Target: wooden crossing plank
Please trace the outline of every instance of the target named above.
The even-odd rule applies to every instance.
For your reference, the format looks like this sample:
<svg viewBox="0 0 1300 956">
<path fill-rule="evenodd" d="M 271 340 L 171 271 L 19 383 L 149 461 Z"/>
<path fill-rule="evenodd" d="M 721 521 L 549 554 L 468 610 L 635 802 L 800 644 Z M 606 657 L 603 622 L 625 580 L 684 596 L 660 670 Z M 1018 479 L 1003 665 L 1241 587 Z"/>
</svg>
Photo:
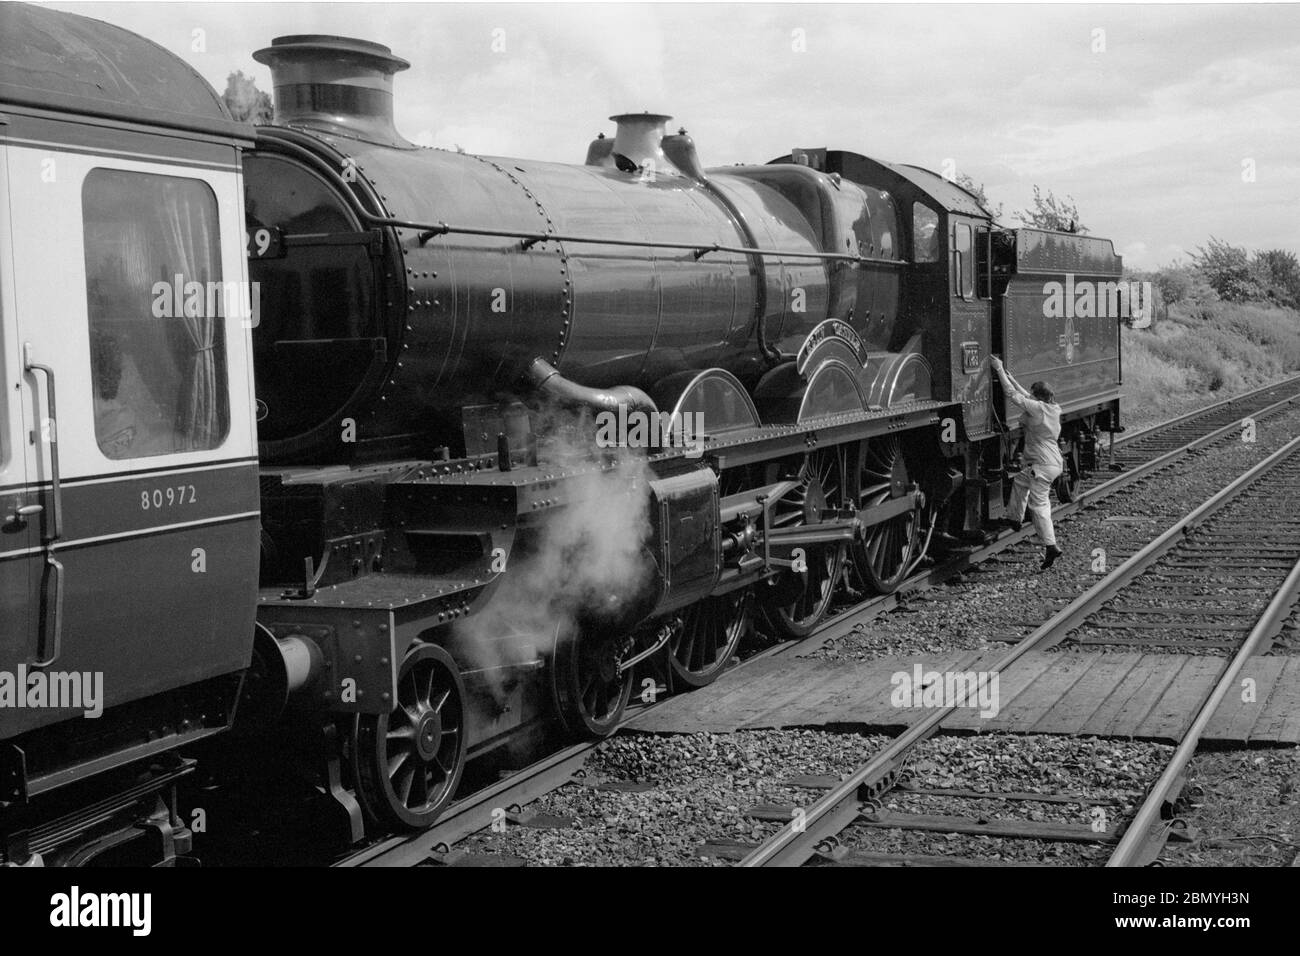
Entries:
<svg viewBox="0 0 1300 956">
<path fill-rule="evenodd" d="M 829 667 L 834 667 L 833 662 L 806 660 L 793 660 L 785 672 L 783 681 L 775 685 L 768 685 L 750 694 L 719 702 L 717 713 L 724 716 L 728 726 L 735 729 L 780 726 L 781 722 L 761 719 L 764 715 L 777 713 L 783 707 L 805 695 L 816 692 Z"/>
<path fill-rule="evenodd" d="M 823 682 L 847 675 L 851 683 L 856 676 L 860 684 L 862 679 L 856 666 L 830 661 L 803 661 L 801 668 L 791 674 L 790 686 L 766 700 L 756 698 L 735 707 L 733 714 L 737 719 L 737 726 L 747 729 L 788 726 L 798 721 L 795 715 L 802 712 L 805 704 L 811 696 L 815 705 L 825 701 L 819 688 Z M 899 670 L 911 670 L 916 659 L 887 659 L 870 663 L 875 672 L 890 675 Z M 921 658 L 922 668 L 941 670 L 948 669 L 965 655 L 960 652 L 948 652 L 928 662 Z"/>
<path fill-rule="evenodd" d="M 1159 700 L 1139 725 L 1133 735 L 1140 738 L 1175 743 L 1179 741 L 1204 702 L 1208 697 L 1215 682 L 1223 672 L 1227 663 L 1226 659 L 1209 657 L 1192 657 L 1184 665 L 1173 682 L 1167 687 Z"/>
<path fill-rule="evenodd" d="M 886 723 L 891 715 L 889 699 L 892 688 L 891 677 L 895 669 L 872 662 L 868 664 L 857 664 L 845 669 L 845 675 L 832 683 L 830 696 L 821 701 L 810 700 L 803 705 L 792 708 L 786 726 L 822 724 L 855 724 L 878 725 Z"/>
<path fill-rule="evenodd" d="M 1146 715 L 1155 704 L 1163 690 L 1174 678 L 1185 662 L 1185 658 L 1166 655 L 1143 655 L 1102 704 L 1085 722 L 1079 733 L 1085 736 L 1131 736 L 1131 731 Z"/>
<path fill-rule="evenodd" d="M 721 702 L 731 697 L 742 697 L 765 686 L 777 686 L 786 679 L 789 668 L 788 662 L 777 659 L 754 662 L 754 664 L 729 672 L 712 685 L 693 693 L 675 695 L 665 706 L 669 708 L 681 709 L 686 708 L 698 714 L 715 707 Z"/>
<path fill-rule="evenodd" d="M 1031 733 L 1077 734 L 1143 656 L 1137 653 L 1118 653 L 1114 654 L 1088 654 L 1095 661 L 1085 674 L 1068 689 L 1052 708 L 1029 729 Z"/>
<path fill-rule="evenodd" d="M 1300 659 L 1289 657 L 1280 674 L 1256 724 L 1250 731 L 1249 742 L 1295 742 L 1300 728 Z"/>
<path fill-rule="evenodd" d="M 1089 655 L 1066 653 L 1056 653 L 1049 668 L 1017 695 L 1013 701 L 1002 703 L 998 714 L 987 722 L 988 730 L 1025 732 L 1042 718 L 1052 707 L 1094 664 Z"/>
<path fill-rule="evenodd" d="M 1237 686 L 1227 694 L 1209 723 L 1202 737 L 1202 741 L 1228 744 L 1232 746 L 1245 746 L 1253 729 L 1261 716 L 1282 671 L 1286 658 L 1254 656 L 1247 661 L 1237 679 Z M 1248 678 L 1255 680 L 1255 691 L 1254 700 L 1247 702 L 1242 700 L 1242 682 Z"/>
<path fill-rule="evenodd" d="M 993 718 L 980 717 L 980 707 L 960 707 L 944 724 L 944 729 L 1132 737 L 1160 740 L 1178 740 L 1226 663 L 1225 658 L 1190 655 L 1119 653 L 1115 654 L 1030 652 L 999 678 L 999 713 Z M 926 714 L 925 707 L 895 707 L 893 675 L 901 671 L 911 676 L 919 663 L 923 673 L 988 672 L 1004 651 L 991 648 L 925 656 L 901 655 L 855 663 L 784 658 L 756 661 L 741 671 L 730 671 L 710 687 L 676 696 L 630 722 L 630 730 L 667 733 L 730 732 L 744 728 L 843 725 L 882 728 L 907 726 Z M 1207 741 L 1243 744 L 1250 742 L 1300 743 L 1300 657 L 1255 657 L 1241 674 L 1256 681 L 1257 701 L 1242 703 L 1239 692 L 1229 693 L 1204 735 Z"/>
<path fill-rule="evenodd" d="M 1062 655 L 1040 652 L 1029 652 L 1020 658 L 1009 671 L 999 674 L 998 692 L 1000 713 L 1005 713 L 1007 707 L 1039 677 L 1052 666 L 1053 661 Z M 978 708 L 962 708 L 946 719 L 942 725 L 945 729 L 986 731 L 990 729 L 990 718 L 982 717 Z"/>
<path fill-rule="evenodd" d="M 914 674 L 916 665 L 920 663 L 923 674 L 934 670 L 941 674 L 977 670 L 976 663 L 988 654 L 982 650 L 968 650 L 953 658 L 917 658 L 901 659 L 896 667 L 877 675 L 884 680 L 869 689 L 871 696 L 859 695 L 857 700 L 848 704 L 836 715 L 836 720 L 828 722 L 859 723 L 882 727 L 900 727 L 909 725 L 919 719 L 923 711 L 920 707 L 899 707 L 893 702 L 896 686 L 893 681 L 894 674 L 902 672 L 908 675 L 910 681 Z"/>
<path fill-rule="evenodd" d="M 827 708 L 827 723 L 833 723 L 881 725 L 892 726 L 906 721 L 898 716 L 890 701 L 894 686 L 892 680 L 893 675 L 901 670 L 911 672 L 913 658 L 892 657 L 863 666 L 860 672 L 858 688 L 837 698 L 835 702 Z"/>
<path fill-rule="evenodd" d="M 861 698 L 867 686 L 879 683 L 880 669 L 870 665 L 821 662 L 830 665 L 799 671 L 796 677 L 802 691 L 790 699 L 781 699 L 769 710 L 743 726 L 749 727 L 760 726 L 785 727 L 805 724 L 818 725 L 830 722 L 830 717 L 842 710 L 846 697 L 851 701 Z"/>
<path fill-rule="evenodd" d="M 700 727 L 677 726 L 678 732 L 690 732 L 694 729 L 716 732 L 732 732 L 740 728 L 747 716 L 772 706 L 772 700 L 789 696 L 794 688 L 802 685 L 804 673 L 811 662 L 790 660 L 783 660 L 782 666 L 763 674 L 761 680 L 741 683 L 728 689 L 725 694 L 714 695 L 696 711 Z M 696 696 L 698 690 L 688 696 Z"/>
<path fill-rule="evenodd" d="M 653 731 L 685 732 L 689 726 L 694 730 L 712 729 L 704 724 L 706 719 L 717 720 L 714 712 L 719 704 L 729 698 L 741 698 L 768 685 L 776 686 L 785 679 L 791 662 L 778 658 L 750 662 L 743 668 L 731 669 L 710 686 L 688 693 L 675 695 L 658 706 L 630 722 L 629 729 L 648 732 Z"/>
<path fill-rule="evenodd" d="M 778 726 L 781 708 L 793 703 L 817 686 L 820 676 L 846 665 L 830 661 L 794 660 L 789 662 L 782 681 L 755 689 L 752 693 L 741 695 L 719 702 L 713 713 L 728 727 L 732 729 Z"/>
</svg>

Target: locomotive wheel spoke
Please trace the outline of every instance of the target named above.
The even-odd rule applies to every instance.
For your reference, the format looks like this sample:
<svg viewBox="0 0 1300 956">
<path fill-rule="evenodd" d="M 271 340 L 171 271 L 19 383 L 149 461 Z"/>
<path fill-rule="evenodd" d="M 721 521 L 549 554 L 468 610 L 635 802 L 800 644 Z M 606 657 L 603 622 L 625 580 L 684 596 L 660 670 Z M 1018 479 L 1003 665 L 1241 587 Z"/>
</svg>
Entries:
<svg viewBox="0 0 1300 956">
<path fill-rule="evenodd" d="M 725 670 L 749 627 L 752 590 L 746 589 L 706 598 L 687 608 L 683 614 L 680 628 L 668 644 L 668 658 L 674 681 L 689 687 L 701 687 L 713 682 Z"/>
<path fill-rule="evenodd" d="M 785 636 L 797 638 L 810 634 L 828 611 L 843 569 L 847 548 L 842 543 L 805 547 L 806 571 L 788 571 L 776 585 L 778 598 L 765 600 L 768 620 L 776 630 Z M 846 496 L 844 482 L 846 449 L 836 447 L 809 454 L 799 471 L 800 484 L 774 504 L 772 526 L 778 528 L 820 523 L 823 509 L 838 508 L 850 499 Z"/>
<path fill-rule="evenodd" d="M 398 752 L 397 756 L 389 762 L 388 767 L 389 777 L 394 777 L 406 762 L 410 755 L 409 751 L 403 750 Z"/>
<path fill-rule="evenodd" d="M 552 658 L 553 686 L 557 708 L 564 725 L 575 733 L 586 736 L 604 737 L 616 729 L 631 695 L 634 675 L 634 669 L 619 673 L 616 653 L 621 639 L 576 629 L 571 636 L 558 629 Z"/>
<path fill-rule="evenodd" d="M 357 792 L 370 816 L 387 822 L 418 828 L 431 824 L 453 796 L 462 774 L 465 758 L 463 691 L 455 661 L 444 650 L 434 645 L 417 645 L 403 662 L 397 683 L 398 698 L 392 711 L 382 715 L 362 715 L 357 722 L 353 742 Z"/>
<path fill-rule="evenodd" d="M 850 549 L 854 577 L 868 592 L 889 593 L 897 588 L 917 556 L 920 526 L 917 512 L 907 512 L 866 528 L 863 541 L 855 542 Z M 900 442 L 895 438 L 867 441 L 860 449 L 856 499 L 859 510 L 880 506 L 910 491 L 910 478 Z"/>
</svg>

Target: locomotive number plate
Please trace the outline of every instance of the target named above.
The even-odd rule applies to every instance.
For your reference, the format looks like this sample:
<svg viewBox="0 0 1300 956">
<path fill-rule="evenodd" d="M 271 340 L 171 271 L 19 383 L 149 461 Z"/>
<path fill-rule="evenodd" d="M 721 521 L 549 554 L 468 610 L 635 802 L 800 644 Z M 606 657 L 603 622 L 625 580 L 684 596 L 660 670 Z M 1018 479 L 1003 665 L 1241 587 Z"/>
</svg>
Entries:
<svg viewBox="0 0 1300 956">
<path fill-rule="evenodd" d="M 962 368 L 964 373 L 971 373 L 979 370 L 981 362 L 979 342 L 966 342 L 962 344 Z"/>
<path fill-rule="evenodd" d="M 249 259 L 266 259 L 283 258 L 285 254 L 285 247 L 283 234 L 280 229 L 258 226 L 247 229 L 246 234 L 246 244 Z"/>
</svg>

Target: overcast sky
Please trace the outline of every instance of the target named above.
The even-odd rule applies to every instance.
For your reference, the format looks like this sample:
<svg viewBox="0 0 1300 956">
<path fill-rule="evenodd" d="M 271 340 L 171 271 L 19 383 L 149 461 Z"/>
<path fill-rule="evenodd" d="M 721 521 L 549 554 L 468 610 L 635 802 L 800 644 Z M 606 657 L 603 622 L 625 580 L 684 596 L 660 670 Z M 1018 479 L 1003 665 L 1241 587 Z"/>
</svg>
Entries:
<svg viewBox="0 0 1300 956">
<path fill-rule="evenodd" d="M 614 129 L 606 118 L 616 112 L 649 110 L 671 114 L 692 133 L 706 165 L 767 161 L 794 146 L 827 146 L 974 176 L 1011 220 L 1029 201 L 1034 183 L 1074 198 L 1091 233 L 1111 238 L 1133 268 L 1157 266 L 1191 251 L 1212 235 L 1252 248 L 1300 248 L 1300 5 L 939 4 L 531 3 L 251 3 L 57 2 L 49 5 L 97 17 L 143 34 L 187 59 L 220 91 L 230 70 L 242 69 L 270 92 L 269 70 L 252 60 L 251 52 L 285 33 L 343 34 L 378 41 L 413 63 L 396 81 L 397 127 L 412 141 L 490 154 L 581 163 L 595 133 Z M 194 51 L 195 30 L 204 30 L 205 52 Z"/>
</svg>

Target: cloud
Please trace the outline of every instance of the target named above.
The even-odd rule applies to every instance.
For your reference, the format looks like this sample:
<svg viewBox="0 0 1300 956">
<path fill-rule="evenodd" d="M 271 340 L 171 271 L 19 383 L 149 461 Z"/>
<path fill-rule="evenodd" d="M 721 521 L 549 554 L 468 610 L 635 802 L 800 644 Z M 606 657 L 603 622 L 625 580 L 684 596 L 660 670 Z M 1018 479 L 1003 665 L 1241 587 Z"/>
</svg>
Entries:
<svg viewBox="0 0 1300 956">
<path fill-rule="evenodd" d="M 1300 184 L 1300 5 L 1066 4 L 1061 5 L 377 3 L 51 4 L 108 20 L 154 39 L 185 58 L 219 89 L 230 71 L 241 68 L 268 89 L 269 75 L 250 55 L 277 34 L 318 32 L 358 36 L 387 44 L 413 66 L 397 78 L 397 123 L 410 137 L 487 154 L 579 163 L 597 131 L 611 132 L 610 113 L 659 109 L 691 129 L 706 165 L 766 161 L 795 145 L 836 147 L 937 169 L 950 157 L 1011 214 L 1029 203 L 1033 184 L 1074 197 L 1091 231 L 1153 258 L 1201 244 L 1212 233 L 1243 245 L 1294 247 Z M 189 51 L 190 32 L 199 25 L 208 31 L 206 53 Z M 1242 181 L 1242 160 L 1255 160 L 1256 181 Z M 1104 50 L 1096 51 L 1096 30 L 1104 30 Z"/>
</svg>

